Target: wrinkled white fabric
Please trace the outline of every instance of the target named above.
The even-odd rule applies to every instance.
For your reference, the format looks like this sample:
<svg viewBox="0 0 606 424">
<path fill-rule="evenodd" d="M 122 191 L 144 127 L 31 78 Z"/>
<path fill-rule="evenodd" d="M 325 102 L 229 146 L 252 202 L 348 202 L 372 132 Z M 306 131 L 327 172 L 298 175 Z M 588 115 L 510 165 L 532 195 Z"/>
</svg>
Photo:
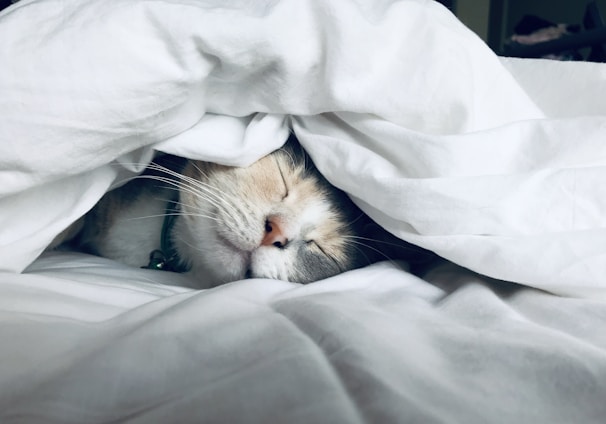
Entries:
<svg viewBox="0 0 606 424">
<path fill-rule="evenodd" d="M 495 423 L 601 423 L 606 413 L 606 331 L 606 302 L 562 297 L 527 288 L 516 290 L 510 285 L 482 280 L 478 275 L 456 268 L 438 268 L 424 281 L 406 273 L 395 264 L 382 263 L 306 286 L 270 280 L 246 280 L 202 292 L 163 284 L 184 284 L 183 275 L 122 267 L 106 259 L 57 252 L 36 261 L 24 274 L 0 274 L 0 338 L 0 422 L 5 423 L 75 423 L 125 422 L 142 423 L 278 423 L 424 423 L 428 422 Z"/>
<path fill-rule="evenodd" d="M 116 177 L 116 161 L 136 172 L 149 160 L 153 148 L 228 164 L 246 165 L 282 144 L 291 125 L 322 171 L 336 185 L 348 191 L 368 214 L 394 234 L 486 275 L 557 291 L 559 286 L 603 286 L 606 269 L 606 146 L 606 98 L 594 94 L 605 88 L 606 68 L 601 64 L 567 64 L 538 60 L 501 60 L 442 6 L 432 1 L 269 1 L 253 2 L 97 0 L 77 1 L 27 1 L 11 7 L 0 16 L 0 90 L 1 188 L 0 269 L 21 272 L 66 225 L 92 206 Z"/>
<path fill-rule="evenodd" d="M 506 423 L 603 423 L 606 412 L 606 184 L 606 67 L 602 65 L 499 58 L 439 4 L 428 0 L 377 1 L 73 0 L 24 0 L 0 13 L 0 340 L 0 423 L 192 422 L 385 423 L 417 422 Z M 495 281 L 455 266 L 436 268 L 422 281 L 395 264 L 381 263 L 306 286 L 270 280 L 248 280 L 198 292 L 184 275 L 129 268 L 101 258 L 62 252 L 40 254 L 54 236 L 89 209 L 113 183 L 142 170 L 156 150 L 233 165 L 246 165 L 281 145 L 292 128 L 327 179 L 348 192 L 369 215 L 390 231 L 479 273 L 553 291 L 567 297 Z"/>
</svg>

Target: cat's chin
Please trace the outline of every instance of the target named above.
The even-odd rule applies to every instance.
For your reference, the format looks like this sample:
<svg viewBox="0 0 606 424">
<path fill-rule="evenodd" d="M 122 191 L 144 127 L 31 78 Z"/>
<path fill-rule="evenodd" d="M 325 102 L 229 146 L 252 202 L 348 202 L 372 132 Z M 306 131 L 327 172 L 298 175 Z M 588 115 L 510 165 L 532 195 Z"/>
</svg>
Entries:
<svg viewBox="0 0 606 424">
<path fill-rule="evenodd" d="M 208 288 L 235 281 L 251 278 L 266 278 L 287 280 L 288 276 L 287 267 L 287 253 L 272 246 L 262 246 L 255 248 L 251 251 L 242 250 L 234 246 L 229 242 L 218 238 L 212 251 L 207 251 L 202 260 L 195 261 L 190 272 L 200 283 L 203 288 Z"/>
<path fill-rule="evenodd" d="M 249 276 L 255 278 L 267 278 L 284 280 L 288 280 L 288 263 L 289 256 L 286 251 L 272 246 L 260 246 L 251 252 L 249 267 Z"/>
</svg>

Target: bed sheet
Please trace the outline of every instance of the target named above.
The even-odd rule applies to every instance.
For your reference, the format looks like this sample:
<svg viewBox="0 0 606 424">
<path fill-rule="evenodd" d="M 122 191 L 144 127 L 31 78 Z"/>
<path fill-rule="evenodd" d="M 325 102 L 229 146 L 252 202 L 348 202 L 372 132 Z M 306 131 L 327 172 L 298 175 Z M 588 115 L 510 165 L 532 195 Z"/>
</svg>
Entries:
<svg viewBox="0 0 606 424">
<path fill-rule="evenodd" d="M 183 275 L 125 268 L 105 259 L 57 252 L 40 259 L 22 275 L 3 275 L 0 302 L 0 333 L 4 342 L 0 351 L 0 421 L 7 423 L 195 422 L 384 423 L 420 422 L 463 423 L 601 423 L 606 413 L 606 331 L 606 304 L 598 301 L 561 297 L 516 285 L 489 280 L 471 272 L 449 265 L 435 270 L 423 280 L 408 274 L 399 264 L 385 262 L 306 286 L 271 280 L 247 280 L 204 291 L 176 286 L 184 283 Z"/>
</svg>

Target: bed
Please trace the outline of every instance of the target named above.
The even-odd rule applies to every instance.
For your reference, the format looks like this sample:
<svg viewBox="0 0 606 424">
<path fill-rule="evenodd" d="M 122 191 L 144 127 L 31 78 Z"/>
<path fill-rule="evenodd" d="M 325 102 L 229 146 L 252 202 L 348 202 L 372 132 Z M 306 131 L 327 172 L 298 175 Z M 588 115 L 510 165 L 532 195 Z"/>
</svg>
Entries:
<svg viewBox="0 0 606 424">
<path fill-rule="evenodd" d="M 5 423 L 495 423 L 604 423 L 606 418 L 606 106 L 606 69 L 603 64 L 500 58 L 440 4 L 429 0 L 355 1 L 86 0 L 23 0 L 0 13 L 0 422 Z M 346 191 L 371 218 L 398 238 L 439 254 L 445 260 L 422 275 L 413 275 L 404 261 L 385 261 L 307 285 L 254 278 L 200 291 L 185 275 L 127 267 L 106 259 L 68 251 L 44 252 L 55 236 L 94 205 L 115 182 L 140 172 L 158 151 L 243 167 L 280 146 L 293 130 L 328 181 Z"/>
</svg>

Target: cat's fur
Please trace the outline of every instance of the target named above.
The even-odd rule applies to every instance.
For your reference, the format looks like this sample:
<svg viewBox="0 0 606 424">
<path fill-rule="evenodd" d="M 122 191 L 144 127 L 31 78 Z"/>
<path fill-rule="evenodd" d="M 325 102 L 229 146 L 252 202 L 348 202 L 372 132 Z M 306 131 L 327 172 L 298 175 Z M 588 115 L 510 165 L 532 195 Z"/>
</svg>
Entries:
<svg viewBox="0 0 606 424">
<path fill-rule="evenodd" d="M 371 246 L 363 237 L 370 221 L 343 192 L 330 185 L 318 171 L 295 139 L 291 137 L 285 146 L 245 168 L 229 167 L 207 162 L 193 161 L 167 156 L 157 161 L 140 177 L 109 193 L 81 220 L 59 238 L 61 242 L 71 238 L 71 244 L 80 250 L 106 257 L 134 266 L 148 265 L 150 252 L 160 249 L 166 213 L 176 216 L 168 229 L 167 236 L 173 256 L 172 268 L 191 273 L 202 288 L 250 277 L 263 277 L 307 284 L 378 260 L 376 247 Z"/>
</svg>

